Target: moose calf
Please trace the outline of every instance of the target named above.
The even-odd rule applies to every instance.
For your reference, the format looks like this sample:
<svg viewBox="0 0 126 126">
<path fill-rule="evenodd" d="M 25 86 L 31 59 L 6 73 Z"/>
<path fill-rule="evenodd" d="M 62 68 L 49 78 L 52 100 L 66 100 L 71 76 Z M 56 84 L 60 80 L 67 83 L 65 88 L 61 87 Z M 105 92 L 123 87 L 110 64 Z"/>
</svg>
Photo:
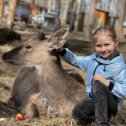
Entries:
<svg viewBox="0 0 126 126">
<path fill-rule="evenodd" d="M 83 97 L 84 93 L 83 85 L 82 85 L 75 79 L 65 72 L 61 65 L 59 56 L 56 50 L 60 48 L 65 44 L 67 36 L 69 32 L 69 25 L 67 25 L 49 37 L 48 39 L 40 41 L 33 41 L 25 43 L 24 45 L 16 48 L 10 51 L 5 53 L 2 58 L 3 58 L 3 60 L 9 63 L 17 65 L 23 65 L 25 66 L 19 73 L 16 79 L 15 80 L 12 90 L 10 98 L 24 115 L 25 113 L 27 117 L 30 118 L 37 116 L 42 116 L 53 117 L 60 116 L 71 115 L 72 109 L 76 103 L 80 101 Z M 25 70 L 25 67 L 29 67 L 29 70 Z"/>
</svg>

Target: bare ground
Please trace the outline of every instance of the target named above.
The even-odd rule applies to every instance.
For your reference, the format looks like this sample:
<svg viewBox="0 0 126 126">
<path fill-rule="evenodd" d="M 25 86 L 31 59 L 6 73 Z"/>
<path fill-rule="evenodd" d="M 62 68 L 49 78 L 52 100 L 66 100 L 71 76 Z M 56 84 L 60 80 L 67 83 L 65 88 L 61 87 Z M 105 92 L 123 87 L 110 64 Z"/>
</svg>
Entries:
<svg viewBox="0 0 126 126">
<path fill-rule="evenodd" d="M 75 121 L 69 117 L 63 118 L 58 118 L 50 119 L 46 118 L 28 119 L 24 119 L 23 121 L 19 121 L 16 119 L 16 115 L 18 112 L 14 107 L 9 105 L 10 104 L 6 104 L 9 97 L 10 92 L 12 87 L 15 76 L 19 68 L 20 67 L 17 67 L 4 63 L 1 58 L 4 52 L 5 52 L 21 44 L 22 44 L 22 42 L 15 41 L 9 45 L 8 44 L 1 46 L 0 47 L 0 126 L 73 126 L 75 125 Z M 83 34 L 78 32 L 79 33 L 74 33 L 74 32 L 69 35 L 68 47 L 77 54 L 80 55 L 87 55 L 91 53 L 91 42 L 85 41 L 84 42 Z M 111 126 L 126 126 L 126 107 L 125 105 L 123 111 L 111 120 Z M 74 69 L 81 74 L 81 75 L 85 80 L 86 76 L 85 73 L 80 70 L 69 65 L 62 61 L 62 64 L 65 69 Z M 124 43 L 122 43 L 118 45 L 120 50 L 126 57 L 126 49 L 125 51 L 126 44 Z M 23 36 L 23 42 L 24 42 L 32 36 L 32 34 L 28 34 L 28 36 L 27 37 L 26 34 Z"/>
</svg>

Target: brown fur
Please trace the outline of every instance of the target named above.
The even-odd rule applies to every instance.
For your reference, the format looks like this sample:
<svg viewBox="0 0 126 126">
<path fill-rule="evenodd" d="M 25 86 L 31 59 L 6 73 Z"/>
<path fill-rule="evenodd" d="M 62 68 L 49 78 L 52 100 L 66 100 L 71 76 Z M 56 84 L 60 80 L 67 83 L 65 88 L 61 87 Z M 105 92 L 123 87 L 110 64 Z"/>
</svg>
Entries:
<svg viewBox="0 0 126 126">
<path fill-rule="evenodd" d="M 25 113 L 27 117 L 32 118 L 32 117 L 40 115 L 50 117 L 63 116 L 67 115 L 71 115 L 72 109 L 76 103 L 80 101 L 83 97 L 83 91 L 84 93 L 83 85 L 82 85 L 72 77 L 64 71 L 64 70 L 61 65 L 57 61 L 57 56 L 51 53 L 50 53 L 49 49 L 50 47 L 50 43 L 46 42 L 49 40 L 45 40 L 40 42 L 38 41 L 34 41 L 24 44 L 24 46 L 12 50 L 4 54 L 2 58 L 7 62 L 20 65 L 26 65 L 32 71 L 31 75 L 28 76 L 27 75 L 27 70 L 26 72 L 24 67 L 24 75 L 25 75 L 25 71 L 26 75 L 21 77 L 22 79 L 26 77 L 27 76 L 29 80 L 27 81 L 20 80 L 20 75 L 19 73 L 15 81 L 11 95 L 11 99 L 13 99 L 15 103 L 21 103 L 17 105 L 20 107 L 21 112 Z M 54 40 L 54 39 L 50 40 L 52 44 Z"/>
</svg>

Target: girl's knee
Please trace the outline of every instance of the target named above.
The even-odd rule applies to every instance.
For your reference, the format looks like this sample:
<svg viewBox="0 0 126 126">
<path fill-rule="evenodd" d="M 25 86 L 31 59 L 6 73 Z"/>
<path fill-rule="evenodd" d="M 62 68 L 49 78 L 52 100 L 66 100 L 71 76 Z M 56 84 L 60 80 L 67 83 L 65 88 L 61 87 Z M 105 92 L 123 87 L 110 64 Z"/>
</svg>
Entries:
<svg viewBox="0 0 126 126">
<path fill-rule="evenodd" d="M 95 81 L 92 85 L 92 93 L 95 93 L 99 90 L 103 90 L 105 87 L 101 82 L 97 80 L 98 81 Z"/>
</svg>

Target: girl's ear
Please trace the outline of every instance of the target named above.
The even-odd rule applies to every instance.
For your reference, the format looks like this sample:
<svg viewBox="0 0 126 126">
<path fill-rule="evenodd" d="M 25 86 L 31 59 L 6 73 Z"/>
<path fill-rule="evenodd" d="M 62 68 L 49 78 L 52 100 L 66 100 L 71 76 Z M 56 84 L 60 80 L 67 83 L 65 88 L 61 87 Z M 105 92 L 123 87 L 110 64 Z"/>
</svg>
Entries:
<svg viewBox="0 0 126 126">
<path fill-rule="evenodd" d="M 117 38 L 116 41 L 115 50 L 118 50 L 118 44 L 119 42 Z"/>
<path fill-rule="evenodd" d="M 116 37 L 116 41 L 118 44 L 118 39 Z"/>
<path fill-rule="evenodd" d="M 117 38 L 116 40 L 116 45 L 117 47 L 119 42 Z"/>
</svg>

